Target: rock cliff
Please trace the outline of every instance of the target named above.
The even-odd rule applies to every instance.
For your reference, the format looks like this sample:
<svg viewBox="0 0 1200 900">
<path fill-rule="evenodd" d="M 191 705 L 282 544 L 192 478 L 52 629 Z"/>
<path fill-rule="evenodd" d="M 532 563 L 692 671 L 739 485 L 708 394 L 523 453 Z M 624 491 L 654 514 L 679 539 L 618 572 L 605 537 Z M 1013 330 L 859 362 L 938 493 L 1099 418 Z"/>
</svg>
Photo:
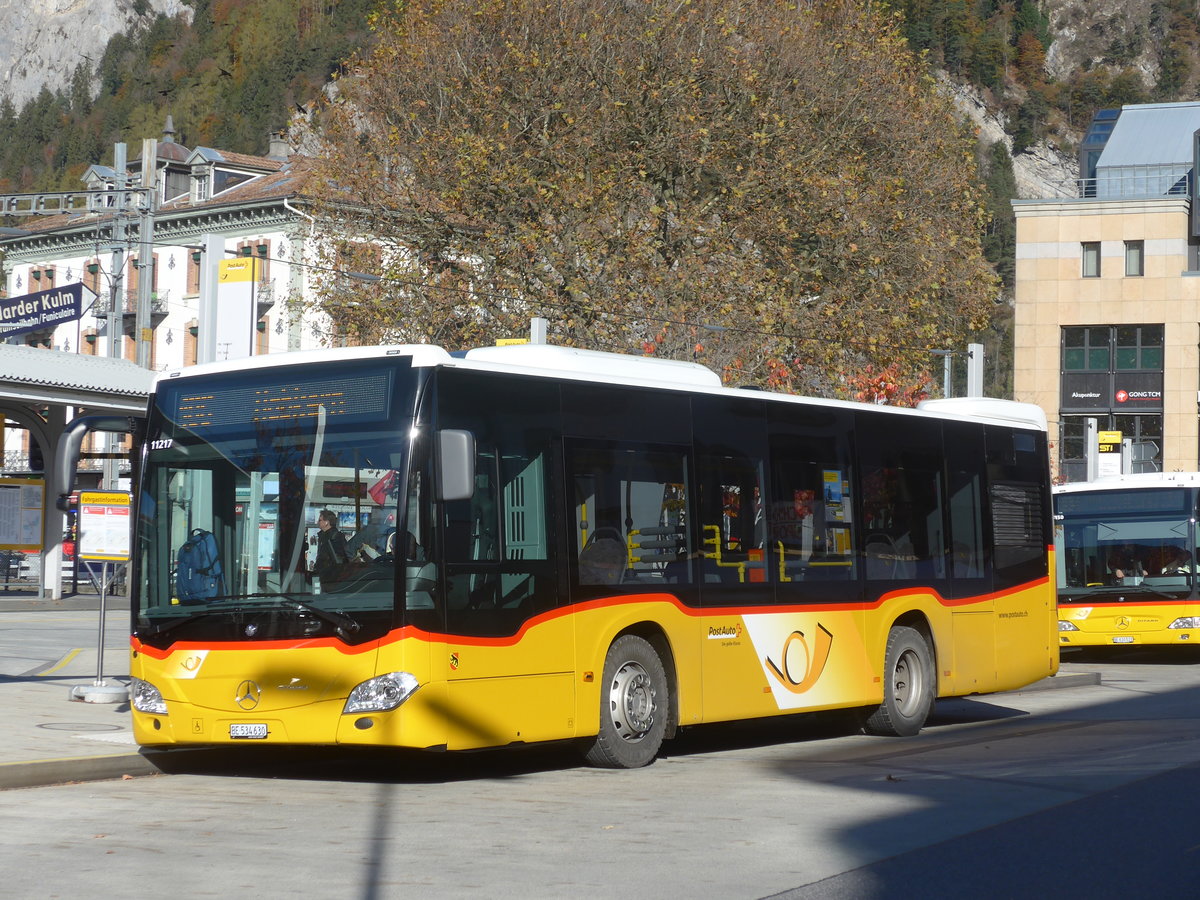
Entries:
<svg viewBox="0 0 1200 900">
<path fill-rule="evenodd" d="M 18 109 L 45 86 L 53 90 L 64 88 L 78 64 L 87 59 L 98 61 L 108 41 L 113 35 L 123 32 L 139 18 L 151 18 L 157 13 L 176 14 L 185 8 L 182 0 L 0 0 L 0 96 L 7 95 Z"/>
</svg>

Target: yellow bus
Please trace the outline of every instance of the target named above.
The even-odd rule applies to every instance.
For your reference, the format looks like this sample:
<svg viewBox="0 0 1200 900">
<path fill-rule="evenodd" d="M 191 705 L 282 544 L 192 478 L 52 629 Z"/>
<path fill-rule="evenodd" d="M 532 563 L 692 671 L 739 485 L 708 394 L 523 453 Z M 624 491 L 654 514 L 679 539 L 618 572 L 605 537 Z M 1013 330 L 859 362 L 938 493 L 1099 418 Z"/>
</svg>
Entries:
<svg viewBox="0 0 1200 900">
<path fill-rule="evenodd" d="M 1054 487 L 1060 646 L 1065 647 L 1200 644 L 1200 607 L 1195 576 L 1198 538 L 1196 527 L 1200 473 L 1146 473 L 1109 477 Z"/>
<path fill-rule="evenodd" d="M 861 708 L 867 732 L 910 736 L 921 730 L 936 698 L 1018 688 L 1057 671 L 1046 421 L 1036 407 L 995 400 L 936 400 L 915 411 L 723 388 L 716 373 L 695 364 L 524 344 L 451 353 L 429 345 L 279 355 L 196 367 L 160 376 L 151 400 L 140 468 L 132 581 L 132 711 L 135 740 L 145 747 L 228 744 L 377 745 L 452 751 L 573 740 L 598 767 L 646 765 L 681 727 L 836 708 Z M 347 545 L 334 566 L 319 558 L 331 527 Z"/>
</svg>

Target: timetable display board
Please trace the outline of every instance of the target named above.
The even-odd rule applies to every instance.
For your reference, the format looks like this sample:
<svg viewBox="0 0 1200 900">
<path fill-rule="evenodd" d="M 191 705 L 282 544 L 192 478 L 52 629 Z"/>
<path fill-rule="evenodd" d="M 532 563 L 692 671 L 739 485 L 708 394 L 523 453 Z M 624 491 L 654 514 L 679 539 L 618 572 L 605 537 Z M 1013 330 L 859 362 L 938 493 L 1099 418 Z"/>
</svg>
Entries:
<svg viewBox="0 0 1200 900">
<path fill-rule="evenodd" d="M 45 492 L 44 482 L 40 480 L 0 478 L 0 550 L 7 550 L 34 553 L 42 551 Z"/>
<path fill-rule="evenodd" d="M 82 560 L 127 562 L 130 558 L 131 532 L 130 493 L 117 491 L 86 491 L 80 493 L 78 507 L 78 558 Z"/>
</svg>

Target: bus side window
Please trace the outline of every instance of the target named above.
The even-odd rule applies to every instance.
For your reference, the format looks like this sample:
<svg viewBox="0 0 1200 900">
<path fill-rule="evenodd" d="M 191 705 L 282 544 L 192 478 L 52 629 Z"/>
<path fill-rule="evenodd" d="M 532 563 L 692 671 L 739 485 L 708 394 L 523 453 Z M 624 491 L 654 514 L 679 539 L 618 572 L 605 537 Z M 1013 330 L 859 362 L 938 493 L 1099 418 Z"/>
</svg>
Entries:
<svg viewBox="0 0 1200 900">
<path fill-rule="evenodd" d="M 942 466 L 943 446 L 940 424 L 900 416 L 859 414 L 857 432 L 862 478 L 862 513 L 863 555 L 868 580 L 917 580 L 928 585 L 947 579 L 947 549 L 944 501 L 946 492 Z"/>
<path fill-rule="evenodd" d="M 762 460 L 739 456 L 700 456 L 698 460 L 701 558 L 702 581 L 712 584 L 748 584 L 772 581 L 768 565 L 763 500 Z"/>
<path fill-rule="evenodd" d="M 858 569 L 855 548 L 856 527 L 855 514 L 857 485 L 850 465 L 849 440 L 853 420 L 847 412 L 829 409 L 782 408 L 772 412 L 770 424 L 770 492 L 766 508 L 769 546 L 774 551 L 773 576 L 779 581 L 779 599 L 790 602 L 799 597 L 824 598 L 829 590 L 846 591 L 832 583 L 856 581 Z"/>
<path fill-rule="evenodd" d="M 555 385 L 525 378 L 491 376 L 482 381 L 474 373 L 442 372 L 439 390 L 439 426 L 470 431 L 475 437 L 475 488 L 471 499 L 441 503 L 445 567 L 445 591 L 448 628 L 454 633 L 486 635 L 513 635 L 528 618 L 555 606 L 558 596 L 555 566 L 550 557 L 554 534 L 549 513 L 554 499 L 549 449 L 557 429 L 558 390 Z"/>
<path fill-rule="evenodd" d="M 978 427 L 946 422 L 943 427 L 948 485 L 948 509 L 950 522 L 951 575 L 955 583 L 952 589 L 955 596 L 973 596 L 987 589 L 977 581 L 973 585 L 960 582 L 989 577 L 989 560 L 984 513 L 984 481 L 978 462 L 984 455 L 983 435 Z"/>
<path fill-rule="evenodd" d="M 1044 434 L 987 426 L 985 432 L 994 551 L 994 573 L 996 590 L 1014 587 L 1044 575 L 1048 548 L 1052 536 L 1049 527 L 1050 502 L 1046 487 L 1048 464 Z"/>
<path fill-rule="evenodd" d="M 688 532 L 686 458 L 682 451 L 586 446 L 572 447 L 568 455 L 569 476 L 574 492 L 572 515 L 575 527 L 573 546 L 574 581 L 582 588 L 593 590 L 621 585 L 684 584 L 692 582 Z"/>
</svg>

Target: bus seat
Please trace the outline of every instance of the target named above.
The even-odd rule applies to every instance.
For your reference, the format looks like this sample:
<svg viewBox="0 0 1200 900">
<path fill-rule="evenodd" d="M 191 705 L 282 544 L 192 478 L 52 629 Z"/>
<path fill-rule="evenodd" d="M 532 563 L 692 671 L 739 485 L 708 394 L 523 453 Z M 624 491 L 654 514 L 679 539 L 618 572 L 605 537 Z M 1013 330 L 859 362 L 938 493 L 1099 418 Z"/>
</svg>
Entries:
<svg viewBox="0 0 1200 900">
<path fill-rule="evenodd" d="M 626 546 L 614 529 L 599 529 L 592 534 L 579 554 L 579 582 L 584 585 L 610 585 L 620 583 L 626 564 Z"/>
</svg>

